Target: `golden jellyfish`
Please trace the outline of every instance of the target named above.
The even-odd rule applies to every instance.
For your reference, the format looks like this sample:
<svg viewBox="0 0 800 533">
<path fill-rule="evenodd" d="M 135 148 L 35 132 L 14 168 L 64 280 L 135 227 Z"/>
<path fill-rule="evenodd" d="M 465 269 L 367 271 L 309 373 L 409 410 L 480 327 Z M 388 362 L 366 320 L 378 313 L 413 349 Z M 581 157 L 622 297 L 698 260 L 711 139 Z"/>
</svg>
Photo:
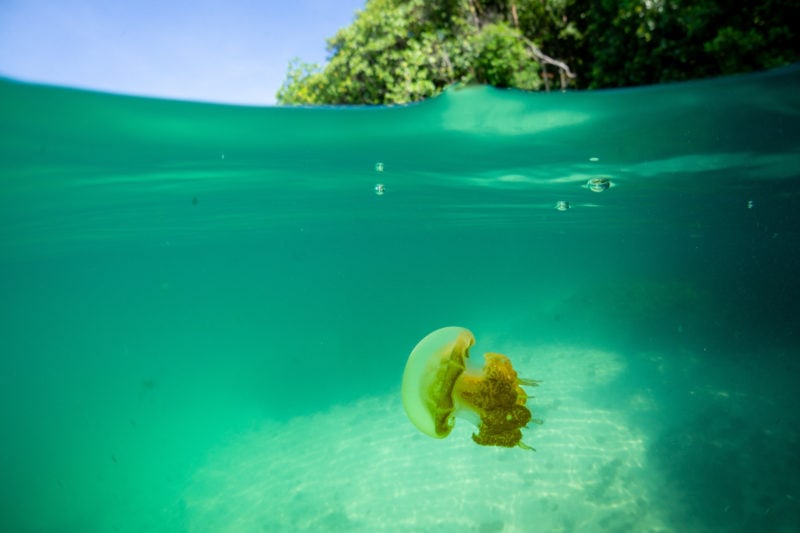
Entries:
<svg viewBox="0 0 800 533">
<path fill-rule="evenodd" d="M 435 438 L 443 438 L 450 434 L 457 418 L 463 418 L 476 425 L 479 431 L 471 436 L 478 445 L 531 448 L 522 442 L 522 429 L 530 422 L 541 424 L 540 420 L 534 419 L 526 405 L 528 396 L 521 386 L 538 386 L 537 380 L 519 378 L 507 356 L 495 353 L 486 353 L 484 368 L 475 368 L 467 365 L 469 350 L 475 342 L 473 334 L 463 327 L 445 327 L 430 333 L 418 343 L 410 355 L 405 368 L 402 385 L 402 398 L 405 411 L 412 423 L 423 433 Z"/>
</svg>

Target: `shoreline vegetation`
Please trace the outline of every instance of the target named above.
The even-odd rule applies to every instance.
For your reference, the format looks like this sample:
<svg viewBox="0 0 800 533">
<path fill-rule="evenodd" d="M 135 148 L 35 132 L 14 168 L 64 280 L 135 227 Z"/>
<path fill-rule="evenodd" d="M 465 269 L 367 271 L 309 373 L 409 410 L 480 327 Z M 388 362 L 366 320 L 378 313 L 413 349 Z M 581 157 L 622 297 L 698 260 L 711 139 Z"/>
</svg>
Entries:
<svg viewBox="0 0 800 533">
<path fill-rule="evenodd" d="M 800 32 L 790 22 L 800 19 L 800 3 L 796 0 L 768 0 L 743 6 L 714 0 L 367 0 L 364 9 L 356 12 L 353 22 L 328 40 L 328 63 L 321 65 L 292 60 L 276 101 L 282 105 L 400 104 L 423 100 L 441 93 L 447 87 L 460 84 L 481 84 L 534 91 L 625 87 L 704 78 L 776 68 L 800 60 Z"/>
</svg>

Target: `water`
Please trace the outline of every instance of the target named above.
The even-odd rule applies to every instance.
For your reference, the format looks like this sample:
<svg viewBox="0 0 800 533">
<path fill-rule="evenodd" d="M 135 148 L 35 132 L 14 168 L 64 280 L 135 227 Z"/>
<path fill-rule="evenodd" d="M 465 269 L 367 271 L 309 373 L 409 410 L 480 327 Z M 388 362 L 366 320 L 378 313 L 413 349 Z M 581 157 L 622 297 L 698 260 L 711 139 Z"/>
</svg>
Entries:
<svg viewBox="0 0 800 533">
<path fill-rule="evenodd" d="M 760 74 L 659 87 L 589 93 L 529 94 L 478 87 L 452 91 L 424 104 L 393 108 L 292 109 L 234 107 L 114 96 L 0 81 L 0 428 L 0 520 L 4 531 L 90 532 L 95 531 L 795 531 L 800 519 L 798 372 L 800 269 L 800 67 Z M 428 332 L 448 324 L 469 327 L 477 337 L 473 358 L 488 350 L 508 354 L 522 376 L 543 380 L 528 405 L 545 424 L 525 430 L 525 440 L 538 451 L 478 447 L 463 420 L 444 441 L 424 437 L 405 418 L 398 392 L 409 350 Z M 585 184 L 593 177 L 608 178 L 611 188 L 593 193 Z"/>
</svg>

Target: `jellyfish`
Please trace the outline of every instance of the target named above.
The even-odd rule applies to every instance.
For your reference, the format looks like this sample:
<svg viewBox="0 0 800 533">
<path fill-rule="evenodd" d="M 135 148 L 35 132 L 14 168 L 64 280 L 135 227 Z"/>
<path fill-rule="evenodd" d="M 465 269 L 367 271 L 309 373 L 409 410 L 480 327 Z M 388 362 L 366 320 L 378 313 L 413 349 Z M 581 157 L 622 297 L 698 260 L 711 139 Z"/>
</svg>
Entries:
<svg viewBox="0 0 800 533">
<path fill-rule="evenodd" d="M 463 327 L 445 327 L 430 333 L 418 343 L 410 355 L 405 368 L 402 385 L 402 398 L 405 411 L 412 423 L 423 433 L 435 438 L 443 438 L 449 435 L 455 425 L 455 418 L 463 418 L 473 423 L 479 430 L 471 436 L 476 444 L 488 446 L 518 447 L 534 450 L 523 442 L 521 429 L 531 422 L 542 424 L 541 420 L 534 419 L 526 404 L 528 396 L 521 386 L 538 386 L 537 380 L 519 378 L 507 356 L 496 353 L 485 353 L 483 368 L 475 368 L 467 365 L 469 349 L 475 342 L 473 334 Z"/>
</svg>

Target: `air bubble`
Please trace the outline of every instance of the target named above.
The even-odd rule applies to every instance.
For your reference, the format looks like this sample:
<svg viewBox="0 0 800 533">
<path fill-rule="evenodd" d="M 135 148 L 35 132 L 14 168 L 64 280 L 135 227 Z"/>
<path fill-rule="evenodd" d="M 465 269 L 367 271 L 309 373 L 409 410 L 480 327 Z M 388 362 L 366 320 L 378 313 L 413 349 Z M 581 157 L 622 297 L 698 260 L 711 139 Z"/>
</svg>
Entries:
<svg viewBox="0 0 800 533">
<path fill-rule="evenodd" d="M 587 185 L 590 191 L 597 192 L 602 192 L 606 190 L 611 186 L 611 182 L 608 178 L 600 177 L 596 177 L 588 180 Z"/>
</svg>

